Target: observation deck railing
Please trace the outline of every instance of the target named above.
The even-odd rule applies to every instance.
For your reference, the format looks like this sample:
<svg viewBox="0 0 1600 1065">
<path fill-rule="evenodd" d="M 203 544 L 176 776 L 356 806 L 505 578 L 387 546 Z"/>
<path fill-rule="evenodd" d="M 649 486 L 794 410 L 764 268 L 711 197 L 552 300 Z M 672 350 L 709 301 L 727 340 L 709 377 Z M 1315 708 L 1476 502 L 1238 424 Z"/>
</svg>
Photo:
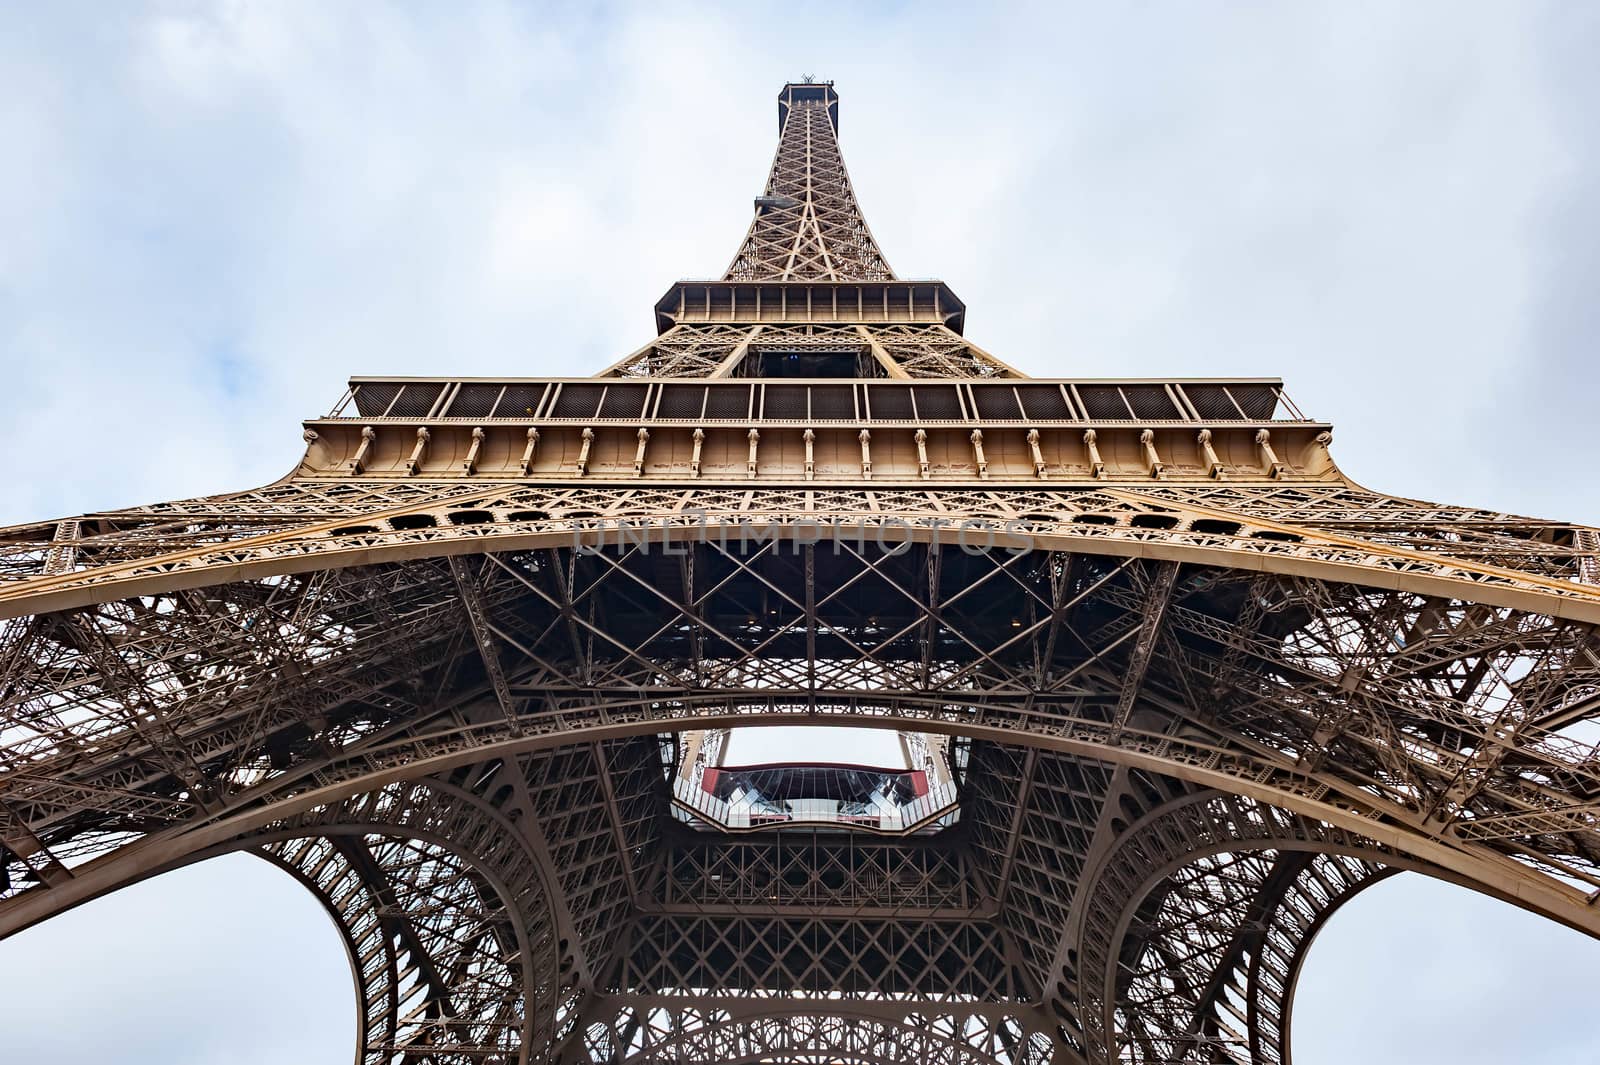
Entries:
<svg viewBox="0 0 1600 1065">
<path fill-rule="evenodd" d="M 686 777 L 676 776 L 673 782 L 673 802 L 683 816 L 726 830 L 741 831 L 796 825 L 828 825 L 897 834 L 944 827 L 957 821 L 959 811 L 957 789 L 952 782 L 931 783 L 928 792 L 904 803 L 874 803 L 869 810 L 851 809 L 868 805 L 823 798 L 746 801 L 742 799 L 731 801 L 717 797 Z"/>
</svg>

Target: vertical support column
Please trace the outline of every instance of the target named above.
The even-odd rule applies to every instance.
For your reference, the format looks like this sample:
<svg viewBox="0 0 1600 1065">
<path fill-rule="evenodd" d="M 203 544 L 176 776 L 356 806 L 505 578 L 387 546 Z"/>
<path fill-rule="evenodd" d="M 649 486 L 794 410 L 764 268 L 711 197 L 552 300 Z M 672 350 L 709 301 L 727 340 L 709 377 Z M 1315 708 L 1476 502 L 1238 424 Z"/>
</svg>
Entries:
<svg viewBox="0 0 1600 1065">
<path fill-rule="evenodd" d="M 637 432 L 637 446 L 633 466 L 634 474 L 638 476 L 643 474 L 646 451 L 650 435 L 648 428 L 640 427 Z"/>
<path fill-rule="evenodd" d="M 1097 446 L 1097 432 L 1093 429 L 1089 429 L 1084 432 L 1083 440 L 1088 456 L 1092 476 L 1097 479 L 1105 479 L 1106 475 L 1105 466 Z"/>
<path fill-rule="evenodd" d="M 1046 465 L 1042 453 L 1040 443 L 1040 434 L 1036 428 L 1031 428 L 1027 431 L 1026 439 L 1030 449 L 1032 461 L 1036 476 L 1040 479 L 1047 479 Z"/>
<path fill-rule="evenodd" d="M 1147 466 L 1152 477 L 1156 479 L 1165 479 L 1165 467 L 1155 447 L 1153 430 L 1147 428 L 1142 431 L 1139 438 Z"/>
<path fill-rule="evenodd" d="M 81 523 L 77 519 L 58 521 L 44 563 L 43 572 L 48 575 L 54 575 L 70 572 L 76 567 L 77 555 L 76 542 L 81 534 Z M 307 435 L 316 436 L 309 429 Z"/>
<path fill-rule="evenodd" d="M 1202 429 L 1199 433 L 1197 439 L 1207 466 L 1208 472 L 1212 478 L 1220 481 L 1225 479 L 1224 468 L 1217 455 L 1212 442 L 1212 432 L 1208 429 Z"/>
<path fill-rule="evenodd" d="M 472 441 L 467 455 L 463 463 L 463 471 L 465 475 L 470 476 L 476 472 L 476 465 L 479 453 L 486 433 L 482 427 L 474 427 L 471 434 Z"/>
<path fill-rule="evenodd" d="M 520 463 L 520 472 L 522 476 L 528 476 L 533 462 L 537 445 L 540 438 L 539 430 L 535 427 L 529 427 L 526 434 L 527 442 Z"/>
<path fill-rule="evenodd" d="M 1270 432 L 1264 428 L 1256 432 L 1255 439 L 1265 468 L 1269 476 L 1275 479 L 1280 477 L 1286 471 L 1286 467 L 1277 457 L 1270 443 Z"/>
<path fill-rule="evenodd" d="M 970 439 L 973 449 L 977 469 L 980 479 L 987 479 L 987 464 L 983 447 L 983 435 L 981 429 L 974 429 L 970 435 Z"/>
<path fill-rule="evenodd" d="M 364 470 L 376 438 L 376 429 L 369 425 L 362 428 L 361 433 L 362 441 L 349 465 L 349 472 L 354 475 L 360 475 Z"/>
<path fill-rule="evenodd" d="M 582 430 L 581 437 L 582 443 L 576 465 L 578 475 L 582 476 L 587 473 L 590 454 L 593 441 L 595 436 L 594 431 L 591 427 L 586 427 Z"/>
<path fill-rule="evenodd" d="M 430 431 L 425 427 L 419 427 L 416 431 L 416 443 L 408 460 L 406 468 L 408 475 L 415 475 L 418 471 L 422 460 L 426 452 L 431 436 Z"/>
</svg>

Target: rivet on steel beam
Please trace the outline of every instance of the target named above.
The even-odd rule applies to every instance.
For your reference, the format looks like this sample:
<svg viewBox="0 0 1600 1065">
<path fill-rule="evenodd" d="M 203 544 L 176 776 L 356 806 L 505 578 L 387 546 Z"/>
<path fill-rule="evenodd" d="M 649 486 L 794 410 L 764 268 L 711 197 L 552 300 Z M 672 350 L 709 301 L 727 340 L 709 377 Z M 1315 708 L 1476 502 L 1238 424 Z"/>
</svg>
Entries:
<svg viewBox="0 0 1600 1065">
<path fill-rule="evenodd" d="M 1207 467 L 1209 475 L 1213 478 L 1219 480 L 1225 480 L 1225 472 L 1212 443 L 1212 432 L 1208 429 L 1201 429 L 1198 434 L 1197 439 L 1202 451 Z"/>
<path fill-rule="evenodd" d="M 1029 445 L 1036 476 L 1041 479 L 1047 479 L 1046 465 L 1042 455 L 1039 431 L 1035 428 L 1030 428 L 1025 436 Z"/>
<path fill-rule="evenodd" d="M 987 464 L 983 448 L 983 435 L 981 430 L 975 428 L 970 435 L 970 439 L 974 452 L 977 469 L 980 479 L 987 479 Z"/>
<path fill-rule="evenodd" d="M 1160 458 L 1154 443 L 1155 436 L 1153 430 L 1146 428 L 1141 433 L 1139 439 L 1151 476 L 1156 479 L 1165 479 L 1165 467 Z"/>
<path fill-rule="evenodd" d="M 536 447 L 540 438 L 539 430 L 535 427 L 529 427 L 526 434 L 527 442 L 519 467 L 521 476 L 528 476 L 534 459 Z"/>
<path fill-rule="evenodd" d="M 350 464 L 350 472 L 355 475 L 364 472 L 365 464 L 375 440 L 377 431 L 371 425 L 363 427 L 361 431 L 362 442 L 359 446 Z"/>
<path fill-rule="evenodd" d="M 589 457 L 595 435 L 592 427 L 586 427 L 582 430 L 581 437 L 582 442 L 577 461 L 577 471 L 579 476 L 584 476 L 587 472 Z"/>
<path fill-rule="evenodd" d="M 642 475 L 647 447 L 650 436 L 648 428 L 640 427 L 637 433 L 637 446 L 633 466 L 635 475 Z"/>
<path fill-rule="evenodd" d="M 1097 446 L 1097 434 L 1095 430 L 1087 429 L 1082 437 L 1089 457 L 1092 476 L 1098 479 L 1105 479 L 1106 475 L 1105 466 Z"/>
</svg>

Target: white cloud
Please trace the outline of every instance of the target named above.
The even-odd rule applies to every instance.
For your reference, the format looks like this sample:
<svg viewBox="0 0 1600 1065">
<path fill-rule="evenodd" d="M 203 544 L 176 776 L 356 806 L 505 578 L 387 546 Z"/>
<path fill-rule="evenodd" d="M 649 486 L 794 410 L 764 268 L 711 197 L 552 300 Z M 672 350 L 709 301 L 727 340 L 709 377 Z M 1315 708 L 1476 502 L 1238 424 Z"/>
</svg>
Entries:
<svg viewBox="0 0 1600 1065">
<path fill-rule="evenodd" d="M 291 876 L 250 855 L 231 855 L 135 885 L 8 939 L 0 949 L 0 1001 L 5 1002 L 7 1060 L 57 1063 L 146 1062 L 168 1065 L 271 1065 L 291 1061 L 304 1065 L 348 1065 L 355 1040 L 355 992 L 342 939 L 322 906 Z"/>
<path fill-rule="evenodd" d="M 1600 1057 L 1600 1033 L 1582 1020 L 1592 1007 L 1589 984 L 1579 975 L 1600 959 L 1600 948 L 1572 931 L 1498 901 L 1404 873 L 1359 895 L 1332 917 L 1311 950 L 1300 979 L 1294 1014 L 1293 1049 L 1297 1065 L 1328 1065 L 1356 1061 L 1379 1065 L 1412 1065 L 1419 1062 L 1492 1065 L 1510 1061 L 1540 1063 L 1593 1061 Z"/>
<path fill-rule="evenodd" d="M 0 361 L 7 372 L 3 520 L 20 520 L 264 483 L 298 458 L 298 419 L 322 412 L 350 373 L 569 374 L 603 366 L 650 335 L 650 303 L 677 276 L 720 273 L 742 233 L 773 146 L 776 88 L 803 72 L 839 81 L 845 154 L 876 234 L 902 275 L 943 275 L 969 303 L 973 338 L 1022 369 L 1051 374 L 1282 374 L 1304 408 L 1339 425 L 1335 454 L 1358 480 L 1413 495 L 1600 522 L 1590 437 L 1600 214 L 1595 15 L 1580 8 L 1481 4 L 1095 7 L 573 8 L 487 3 L 451 8 L 236 2 L 16 9 L 0 43 Z M 1560 932 L 1534 957 L 1507 954 L 1522 915 L 1475 910 L 1450 970 L 1487 973 L 1411 1024 L 1407 1062 L 1464 1060 L 1484 1034 L 1459 1018 L 1497 1017 L 1538 1045 L 1516 1044 L 1522 1062 L 1571 1060 L 1585 1035 L 1568 999 L 1521 999 L 1515 1016 L 1496 1010 L 1535 969 L 1578 975 L 1594 965 L 1595 947 Z M 1450 910 L 1446 888 L 1362 899 L 1380 929 Z M 103 931 L 90 907 L 30 934 L 54 956 L 82 955 Z M 1359 1019 L 1392 1004 L 1337 976 L 1320 986 Z M 59 1007 L 92 1006 L 108 1027 L 130 1010 L 95 986 Z M 192 971 L 199 947 L 146 961 L 143 981 Z M 0 999 L 31 974 L 5 965 L 23 941 L 0 948 Z M 232 901 L 192 898 L 194 924 L 223 919 Z M 136 915 L 152 896 L 96 904 Z M 1301 1044 L 1300 1065 L 1343 1058 Z M 43 1026 L 65 1020 L 40 1004 L 25 1011 Z M 1350 956 L 1322 970 L 1359 978 Z M 143 1060 L 182 1060 L 151 1042 Z"/>
</svg>

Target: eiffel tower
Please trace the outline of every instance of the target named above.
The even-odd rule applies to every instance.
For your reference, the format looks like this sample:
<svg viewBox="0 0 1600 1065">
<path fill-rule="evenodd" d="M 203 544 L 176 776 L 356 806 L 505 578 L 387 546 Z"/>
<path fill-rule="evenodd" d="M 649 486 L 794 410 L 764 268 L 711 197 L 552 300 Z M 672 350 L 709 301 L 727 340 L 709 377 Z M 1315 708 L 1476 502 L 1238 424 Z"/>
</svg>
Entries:
<svg viewBox="0 0 1600 1065">
<path fill-rule="evenodd" d="M 1048 379 L 1025 376 L 965 337 L 965 306 L 943 282 L 900 279 L 866 227 L 838 147 L 839 104 L 831 82 L 782 88 L 777 155 L 742 245 L 721 279 L 675 283 L 655 306 L 656 336 L 596 377 L 523 379 L 358 377 L 304 432 L 304 456 L 285 478 L 256 490 L 0 529 L 0 936 L 142 879 L 226 852 L 251 852 L 289 872 L 319 898 L 342 932 L 355 971 L 361 1063 L 938 1063 L 1285 1062 L 1296 975 L 1324 920 L 1359 891 L 1401 869 L 1437 876 L 1600 936 L 1600 637 L 1600 540 L 1595 529 L 1388 496 L 1361 488 L 1334 464 L 1329 425 L 1304 416 L 1275 379 Z M 891 729 L 903 765 L 729 764 L 732 730 L 775 724 Z"/>
</svg>

